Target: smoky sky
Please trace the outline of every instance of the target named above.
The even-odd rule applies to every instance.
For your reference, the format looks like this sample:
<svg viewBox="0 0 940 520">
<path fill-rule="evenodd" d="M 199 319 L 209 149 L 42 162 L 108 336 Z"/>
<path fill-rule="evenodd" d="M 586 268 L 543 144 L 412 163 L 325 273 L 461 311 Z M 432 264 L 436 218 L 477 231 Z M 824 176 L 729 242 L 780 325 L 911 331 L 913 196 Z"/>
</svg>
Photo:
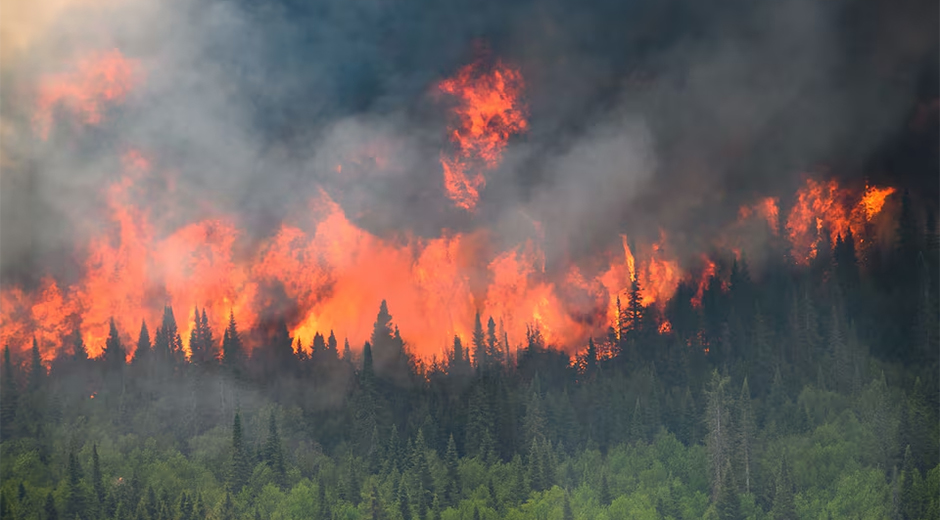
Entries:
<svg viewBox="0 0 940 520">
<path fill-rule="evenodd" d="M 791 194 L 805 173 L 826 169 L 836 176 L 906 184 L 919 191 L 937 192 L 935 135 L 909 128 L 918 107 L 937 97 L 937 3 L 917 0 L 637 1 L 306 1 L 134 0 L 91 12 L 78 4 L 2 68 L 3 174 L 0 178 L 0 268 L 5 279 L 34 277 L 47 264 L 59 266 L 83 235 L 98 227 L 103 188 L 119 174 L 120 150 L 137 147 L 153 158 L 154 168 L 175 179 L 173 191 L 156 186 L 142 198 L 168 227 L 215 212 L 233 216 L 252 237 L 267 237 L 281 224 L 309 211 L 309 201 L 324 188 L 355 223 L 381 236 L 429 235 L 487 227 L 508 244 L 544 228 L 548 261 L 577 258 L 617 243 L 621 232 L 654 237 L 660 228 L 703 241 L 751 199 Z M 436 93 L 435 84 L 475 60 L 506 63 L 522 71 L 530 130 L 511 138 L 499 167 L 486 173 L 487 185 L 475 214 L 455 208 L 442 192 L 440 153 L 448 149 L 449 99 Z M 146 77 L 124 103 L 108 109 L 100 125 L 79 128 L 60 113 L 48 142 L 39 140 L 29 127 L 32 90 L 42 76 L 67 68 L 69 52 L 114 47 L 140 62 Z"/>
</svg>

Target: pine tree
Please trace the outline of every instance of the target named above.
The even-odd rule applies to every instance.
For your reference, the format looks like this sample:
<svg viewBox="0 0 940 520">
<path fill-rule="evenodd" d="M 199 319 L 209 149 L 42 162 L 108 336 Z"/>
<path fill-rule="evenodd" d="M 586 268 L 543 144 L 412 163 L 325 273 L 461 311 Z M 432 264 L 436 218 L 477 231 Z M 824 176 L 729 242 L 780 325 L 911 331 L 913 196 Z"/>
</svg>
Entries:
<svg viewBox="0 0 940 520">
<path fill-rule="evenodd" d="M 477 371 L 483 370 L 487 363 L 487 354 L 485 336 L 482 325 L 479 310 L 475 316 L 474 327 L 472 335 L 473 353 L 473 360 L 476 367 Z"/>
<path fill-rule="evenodd" d="M 180 364 L 183 360 L 184 352 L 182 343 L 173 311 L 171 306 L 165 306 L 161 327 L 158 329 L 154 343 L 154 350 L 159 360 L 165 363 Z"/>
<path fill-rule="evenodd" d="M 717 499 L 716 504 L 716 508 L 719 520 L 745 520 L 741 512 L 740 502 L 736 487 L 731 477 L 731 468 L 729 463 L 727 463 L 723 473 L 723 479 Z"/>
<path fill-rule="evenodd" d="M 73 332 L 72 359 L 78 363 L 83 363 L 89 359 L 87 350 L 84 344 L 80 331 L 77 329 Z"/>
<path fill-rule="evenodd" d="M 328 359 L 332 362 L 338 359 L 338 343 L 333 331 L 331 330 L 327 341 L 327 345 Z"/>
<path fill-rule="evenodd" d="M 499 341 L 497 337 L 495 321 L 490 317 L 487 323 L 486 346 L 486 354 L 487 366 L 490 367 L 498 363 L 500 348 Z"/>
<path fill-rule="evenodd" d="M 371 520 L 383 520 L 385 517 L 383 508 L 380 500 L 378 491 L 375 485 L 373 483 L 370 493 L 370 503 L 369 508 Z"/>
<path fill-rule="evenodd" d="M 103 358 L 108 369 L 115 372 L 119 372 L 123 367 L 125 363 L 125 351 L 121 342 L 117 328 L 113 316 L 109 324 L 110 329 L 103 354 Z"/>
<path fill-rule="evenodd" d="M 574 515 L 571 506 L 568 494 L 566 490 L 564 497 L 563 506 L 563 520 L 574 520 Z"/>
<path fill-rule="evenodd" d="M 276 476 L 278 484 L 282 486 L 286 484 L 286 471 L 282 448 L 278 433 L 275 415 L 273 410 L 270 416 L 268 436 L 265 443 L 263 454 L 264 459 L 269 465 Z"/>
<path fill-rule="evenodd" d="M 238 331 L 233 312 L 230 312 L 230 317 L 228 325 L 223 335 L 222 354 L 221 363 L 228 373 L 236 377 L 240 377 L 244 359 L 244 352 L 239 332 Z"/>
<path fill-rule="evenodd" d="M 103 504 L 105 499 L 105 490 L 99 461 L 99 457 L 96 444 L 93 444 L 92 459 L 93 466 L 92 467 L 92 480 L 93 490 L 98 504 Z"/>
<path fill-rule="evenodd" d="M 0 437 L 5 440 L 10 438 L 14 430 L 14 423 L 16 415 L 19 396 L 16 382 L 14 376 L 13 366 L 9 346 L 5 346 L 3 354 L 3 374 L 0 398 Z"/>
<path fill-rule="evenodd" d="M 588 348 L 585 357 L 585 379 L 588 380 L 596 373 L 598 361 L 596 346 L 592 336 L 589 339 Z"/>
<path fill-rule="evenodd" d="M 451 434 L 449 438 L 445 458 L 446 477 L 444 490 L 444 506 L 451 507 L 456 505 L 460 495 L 461 487 L 459 471 L 459 460 L 453 435 Z"/>
<path fill-rule="evenodd" d="M 611 501 L 611 495 L 610 493 L 608 479 L 606 470 L 602 470 L 600 490 L 599 491 L 599 496 L 600 504 L 604 507 L 610 506 Z"/>
<path fill-rule="evenodd" d="M 785 453 L 782 459 L 780 468 L 777 476 L 771 516 L 774 520 L 796 520 L 798 517 L 796 510 L 794 499 L 794 491 L 790 473 L 788 458 Z"/>
<path fill-rule="evenodd" d="M 465 447 L 468 457 L 479 457 L 484 460 L 488 458 L 494 447 L 494 424 L 488 397 L 484 387 L 481 383 L 475 385 L 471 392 L 468 405 L 468 414 Z"/>
<path fill-rule="evenodd" d="M 235 509 L 229 492 L 226 492 L 225 498 L 221 505 L 217 518 L 220 520 L 235 520 Z"/>
<path fill-rule="evenodd" d="M 905 520 L 916 520 L 922 518 L 926 518 L 925 513 L 926 505 L 924 499 L 926 495 L 923 490 L 924 484 L 920 471 L 915 464 L 910 445 L 908 445 L 905 451 L 901 479 L 900 506 L 901 518 Z"/>
<path fill-rule="evenodd" d="M 30 392 L 37 392 L 42 388 L 46 373 L 45 367 L 43 366 L 37 340 L 33 338 L 31 353 L 31 357 L 29 377 L 27 387 Z"/>
<path fill-rule="evenodd" d="M 712 496 L 716 499 L 724 480 L 724 472 L 728 458 L 731 432 L 729 399 L 727 393 L 727 387 L 730 382 L 730 378 L 720 376 L 716 369 L 705 392 L 706 396 L 706 420 L 708 431 L 706 442 L 712 474 Z"/>
<path fill-rule="evenodd" d="M 405 479 L 400 479 L 398 487 L 398 504 L 400 513 L 403 520 L 411 520 L 412 516 L 411 507 L 409 503 L 408 496 L 405 486 Z"/>
<path fill-rule="evenodd" d="M 142 321 L 138 339 L 137 346 L 132 359 L 132 364 L 137 365 L 148 363 L 152 353 L 152 348 L 149 331 L 146 324 L 146 321 Z"/>
<path fill-rule="evenodd" d="M 66 485 L 64 497 L 65 505 L 65 517 L 69 519 L 74 518 L 85 519 L 87 515 L 87 504 L 81 484 L 81 470 L 75 452 L 69 451 L 68 462 L 66 473 Z"/>
<path fill-rule="evenodd" d="M 428 510 L 430 509 L 434 492 L 433 487 L 434 483 L 430 471 L 427 459 L 427 446 L 421 429 L 419 429 L 415 441 L 413 456 L 414 464 L 413 468 L 416 476 L 417 486 L 417 501 L 418 511 L 420 518 L 426 518 Z"/>
<path fill-rule="evenodd" d="M 232 448 L 232 459 L 229 480 L 229 487 L 234 493 L 238 493 L 247 483 L 249 479 L 251 470 L 249 463 L 248 456 L 244 442 L 241 422 L 240 413 L 236 412 L 233 425 Z"/>
<path fill-rule="evenodd" d="M 332 512 L 331 507 L 326 497 L 326 485 L 324 479 L 321 478 L 317 485 L 317 496 L 318 512 L 316 520 L 332 520 Z"/>
<path fill-rule="evenodd" d="M 202 324 L 199 310 L 197 306 L 194 310 L 193 327 L 190 334 L 189 342 L 190 354 L 191 352 L 190 360 L 193 364 L 198 365 L 204 361 L 204 345 Z"/>
<path fill-rule="evenodd" d="M 747 378 L 745 377 L 737 404 L 738 411 L 737 416 L 737 431 L 738 435 L 737 444 L 739 461 L 744 478 L 745 492 L 751 493 L 751 469 L 753 465 L 754 457 L 754 440 L 756 428 L 756 422 L 754 416 L 752 403 Z"/>
<path fill-rule="evenodd" d="M 58 514 L 52 492 L 48 492 L 46 496 L 45 502 L 43 510 L 44 516 L 43 515 L 44 520 L 58 520 Z"/>
</svg>

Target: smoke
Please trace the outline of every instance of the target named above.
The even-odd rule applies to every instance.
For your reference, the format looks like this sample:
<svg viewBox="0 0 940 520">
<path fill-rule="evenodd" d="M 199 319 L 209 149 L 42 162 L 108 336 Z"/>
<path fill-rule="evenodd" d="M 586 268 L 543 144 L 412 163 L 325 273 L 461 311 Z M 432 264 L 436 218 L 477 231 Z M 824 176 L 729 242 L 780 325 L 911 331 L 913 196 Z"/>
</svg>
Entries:
<svg viewBox="0 0 940 520">
<path fill-rule="evenodd" d="M 414 2 L 404 5 L 380 0 L 258 3 L 215 0 L 56 2 L 30 14 L 4 0 L 0 204 L 0 280 L 29 281 L 48 269 L 62 273 L 75 244 L 102 227 L 103 188 L 121 175 L 120 155 L 130 149 L 142 151 L 165 180 L 141 196 L 165 228 L 215 213 L 231 214 L 252 237 L 268 236 L 281 222 L 301 218 L 320 189 L 325 189 L 355 223 L 379 235 L 437 236 L 444 229 L 460 231 L 488 228 L 509 245 L 544 228 L 547 264 L 577 259 L 618 243 L 620 232 L 654 237 L 661 227 L 683 236 L 706 237 L 722 227 L 742 203 L 792 190 L 800 175 L 824 164 L 836 164 L 839 175 L 862 176 L 866 162 L 903 124 L 916 103 L 923 70 L 936 62 L 935 2 L 726 1 L 708 7 L 690 0 L 663 2 Z M 521 69 L 530 117 L 528 132 L 511 138 L 500 167 L 490 172 L 476 213 L 456 209 L 443 194 L 439 156 L 447 144 L 447 103 L 434 93 L 435 84 L 471 61 L 496 57 Z M 48 75 L 66 72 L 82 55 L 116 48 L 139 67 L 142 81 L 122 102 L 107 106 L 99 124 L 82 124 L 60 106 L 47 140 L 40 139 L 32 124 L 37 85 Z"/>
</svg>

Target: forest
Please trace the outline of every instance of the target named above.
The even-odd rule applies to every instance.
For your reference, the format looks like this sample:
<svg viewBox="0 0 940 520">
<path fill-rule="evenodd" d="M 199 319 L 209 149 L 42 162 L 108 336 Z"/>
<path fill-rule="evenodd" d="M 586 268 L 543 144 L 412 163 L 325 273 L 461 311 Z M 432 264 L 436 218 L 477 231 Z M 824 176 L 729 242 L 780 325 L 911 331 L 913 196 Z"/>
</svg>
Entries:
<svg viewBox="0 0 940 520">
<path fill-rule="evenodd" d="M 578 346 L 546 344 L 538 323 L 531 324 L 524 343 L 512 346 L 493 318 L 478 315 L 471 338 L 455 337 L 445 359 L 423 360 L 411 353 L 394 321 L 394 309 L 380 302 L 370 341 L 356 346 L 325 330 L 306 345 L 291 337 L 283 318 L 253 330 L 241 330 L 233 316 L 225 330 L 212 330 L 204 309 L 166 309 L 161 323 L 142 323 L 134 350 L 113 324 L 102 356 L 90 358 L 77 331 L 48 363 L 36 345 L 4 349 L 0 377 L 0 516 L 5 519 L 130 520 L 238 519 L 539 520 L 606 519 L 940 519 L 938 332 L 940 253 L 936 223 L 930 213 L 921 218 L 905 193 L 893 246 L 861 249 L 850 232 L 830 247 L 824 238 L 809 266 L 797 266 L 779 243 L 759 276 L 752 276 L 746 258 L 719 260 L 731 273 L 726 281 L 713 276 L 698 305 L 691 304 L 696 288 L 684 283 L 661 316 L 641 304 L 642 288 L 634 281 L 609 333 Z M 185 350 L 178 320 L 194 322 Z"/>
</svg>

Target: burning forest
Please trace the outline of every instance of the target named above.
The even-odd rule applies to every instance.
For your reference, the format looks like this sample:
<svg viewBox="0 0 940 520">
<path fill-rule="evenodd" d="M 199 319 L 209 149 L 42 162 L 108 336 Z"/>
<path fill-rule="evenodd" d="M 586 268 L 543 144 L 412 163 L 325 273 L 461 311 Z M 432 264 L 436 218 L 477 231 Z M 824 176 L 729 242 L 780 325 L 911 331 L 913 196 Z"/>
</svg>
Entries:
<svg viewBox="0 0 940 520">
<path fill-rule="evenodd" d="M 678 17 L 651 1 L 634 5 L 512 2 L 478 10 L 471 6 L 264 2 L 256 6 L 229 0 L 54 2 L 32 13 L 3 2 L 0 125 L 0 517 L 92 519 L 373 518 L 403 519 L 935 517 L 940 507 L 940 449 L 937 438 L 940 266 L 938 129 L 935 6 L 916 0 L 824 3 L 813 0 L 708 8 L 678 1 Z"/>
</svg>

